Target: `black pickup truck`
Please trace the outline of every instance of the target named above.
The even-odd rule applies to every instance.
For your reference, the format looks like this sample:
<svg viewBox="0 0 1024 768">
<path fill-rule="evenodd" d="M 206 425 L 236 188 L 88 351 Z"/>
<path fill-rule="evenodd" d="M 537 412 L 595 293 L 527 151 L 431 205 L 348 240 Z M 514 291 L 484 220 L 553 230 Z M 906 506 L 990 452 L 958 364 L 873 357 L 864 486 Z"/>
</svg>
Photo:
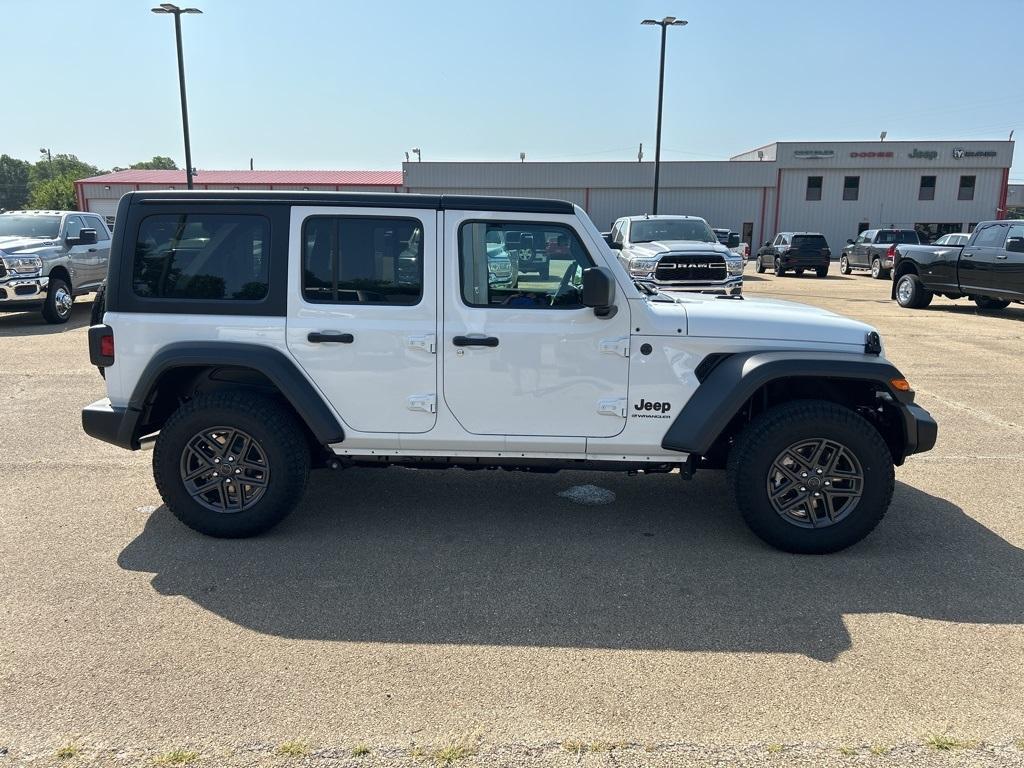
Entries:
<svg viewBox="0 0 1024 768">
<path fill-rule="evenodd" d="M 1024 302 L 1024 221 L 1004 220 L 979 223 L 967 243 L 962 246 L 929 246 L 897 245 L 894 252 L 892 298 L 905 308 L 925 308 L 936 294 L 953 299 L 968 297 L 982 309 L 1003 309 L 1013 302 Z"/>
</svg>

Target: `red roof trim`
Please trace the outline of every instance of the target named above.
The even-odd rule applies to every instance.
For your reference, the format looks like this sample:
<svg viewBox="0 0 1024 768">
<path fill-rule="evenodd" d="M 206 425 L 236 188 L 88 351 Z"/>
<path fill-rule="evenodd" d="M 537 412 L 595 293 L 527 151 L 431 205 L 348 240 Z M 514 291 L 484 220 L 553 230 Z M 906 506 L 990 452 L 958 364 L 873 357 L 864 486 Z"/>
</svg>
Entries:
<svg viewBox="0 0 1024 768">
<path fill-rule="evenodd" d="M 403 171 L 285 170 L 199 170 L 194 177 L 195 183 L 206 185 L 240 185 L 244 184 L 358 186 L 394 186 L 403 184 Z M 149 184 L 165 186 L 185 183 L 185 172 L 181 170 L 124 170 L 78 180 L 80 183 L 123 184 Z"/>
</svg>

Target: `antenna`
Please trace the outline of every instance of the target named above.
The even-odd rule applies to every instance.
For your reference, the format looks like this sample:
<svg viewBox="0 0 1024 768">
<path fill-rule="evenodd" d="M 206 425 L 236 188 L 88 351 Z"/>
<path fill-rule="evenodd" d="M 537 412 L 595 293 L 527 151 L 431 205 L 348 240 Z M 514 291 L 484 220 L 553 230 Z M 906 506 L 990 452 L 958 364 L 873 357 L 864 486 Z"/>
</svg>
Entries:
<svg viewBox="0 0 1024 768">
<path fill-rule="evenodd" d="M 883 130 L 884 131 L 881 131 L 879 140 L 883 143 L 887 136 L 887 131 Z"/>
<path fill-rule="evenodd" d="M 250 171 L 254 170 L 254 157 L 253 159 L 251 156 L 249 166 L 250 164 Z"/>
<path fill-rule="evenodd" d="M 1011 130 L 1009 134 L 1008 141 L 1012 141 L 1013 140 L 1014 130 Z"/>
<path fill-rule="evenodd" d="M 643 158 L 643 146 L 642 141 L 639 145 L 638 156 L 638 162 L 642 162 Z"/>
<path fill-rule="evenodd" d="M 522 151 L 519 153 L 519 157 L 521 162 L 525 162 L 526 157 L 526 153 Z"/>
<path fill-rule="evenodd" d="M 407 163 L 408 163 L 410 159 L 408 150 L 404 154 L 406 164 Z"/>
</svg>

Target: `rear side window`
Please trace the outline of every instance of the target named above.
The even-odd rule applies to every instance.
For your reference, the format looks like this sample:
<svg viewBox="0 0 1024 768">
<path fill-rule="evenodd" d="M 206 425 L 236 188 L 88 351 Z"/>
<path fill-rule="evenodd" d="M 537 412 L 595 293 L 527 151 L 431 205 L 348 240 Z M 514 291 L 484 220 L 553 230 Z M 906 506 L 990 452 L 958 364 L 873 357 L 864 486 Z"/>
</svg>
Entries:
<svg viewBox="0 0 1024 768">
<path fill-rule="evenodd" d="M 416 305 L 421 300 L 423 287 L 423 228 L 419 219 L 405 218 L 316 216 L 306 219 L 303 228 L 303 259 L 302 288 L 304 300 L 315 303 Z"/>
<path fill-rule="evenodd" d="M 135 295 L 143 298 L 242 301 L 259 301 L 267 296 L 269 281 L 269 220 L 257 215 L 217 214 L 161 214 L 144 217 L 139 226 L 133 266 L 133 288 Z"/>
<path fill-rule="evenodd" d="M 912 230 L 889 230 L 879 232 L 876 244 L 919 244 L 920 240 L 916 231 Z"/>
<path fill-rule="evenodd" d="M 800 250 L 816 250 L 827 249 L 828 245 L 826 239 L 820 235 L 797 235 L 793 237 L 793 248 Z"/>
</svg>

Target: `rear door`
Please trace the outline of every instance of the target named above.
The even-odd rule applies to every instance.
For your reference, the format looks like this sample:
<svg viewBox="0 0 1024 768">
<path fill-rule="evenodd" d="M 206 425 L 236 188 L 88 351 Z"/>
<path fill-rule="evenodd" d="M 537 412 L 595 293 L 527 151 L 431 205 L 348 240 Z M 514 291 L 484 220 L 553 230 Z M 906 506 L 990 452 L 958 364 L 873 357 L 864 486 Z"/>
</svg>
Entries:
<svg viewBox="0 0 1024 768">
<path fill-rule="evenodd" d="M 994 276 L 1003 293 L 1005 298 L 1024 299 L 1024 224 L 1018 223 L 1012 223 L 1009 227 L 1008 236 L 1001 255 L 997 256 L 997 261 Z"/>
<path fill-rule="evenodd" d="M 429 431 L 435 424 L 437 389 L 437 308 L 436 283 L 437 215 L 436 210 L 332 207 L 294 207 L 290 216 L 287 341 L 289 351 L 331 403 L 349 429 L 366 432 L 419 433 Z"/>
<path fill-rule="evenodd" d="M 970 295 L 989 295 L 994 288 L 997 281 L 995 274 L 997 264 L 1004 260 L 999 258 L 1006 253 L 1003 249 L 1007 236 L 1009 225 L 1001 222 L 991 224 L 976 231 L 973 241 L 962 249 L 957 272 L 961 290 Z"/>
<path fill-rule="evenodd" d="M 615 316 L 602 318 L 580 302 L 582 270 L 603 263 L 590 252 L 595 245 L 574 228 L 574 217 L 543 214 L 445 211 L 445 274 L 442 342 L 444 393 L 446 405 L 467 432 L 483 435 L 560 437 L 558 451 L 575 437 L 582 452 L 586 437 L 611 437 L 621 432 L 625 424 L 630 332 L 628 302 L 621 299 Z M 489 273 L 487 243 L 493 239 L 508 240 L 510 236 L 566 245 L 551 255 L 548 278 L 521 274 L 515 286 L 497 285 Z"/>
</svg>

